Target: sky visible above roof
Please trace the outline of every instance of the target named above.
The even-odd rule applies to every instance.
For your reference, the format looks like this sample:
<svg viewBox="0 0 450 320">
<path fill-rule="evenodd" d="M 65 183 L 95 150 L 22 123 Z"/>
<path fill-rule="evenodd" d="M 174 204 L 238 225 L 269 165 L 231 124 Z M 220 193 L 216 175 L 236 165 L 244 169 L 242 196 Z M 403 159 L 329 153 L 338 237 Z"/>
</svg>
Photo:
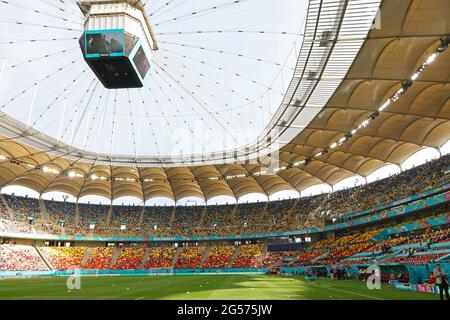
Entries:
<svg viewBox="0 0 450 320">
<path fill-rule="evenodd" d="M 198 0 L 144 1 L 160 49 L 152 56 L 150 80 L 143 89 L 106 90 L 84 61 L 77 39 L 82 35 L 84 18 L 75 1 L 57 1 L 42 0 L 26 1 L 11 0 L 0 4 L 0 110 L 28 125 L 67 144 L 89 151 L 110 154 L 157 156 L 176 156 L 197 153 L 214 152 L 240 147 L 253 141 L 263 129 L 277 109 L 292 76 L 302 39 L 301 34 L 307 9 L 307 1 L 281 0 L 202 1 Z"/>
</svg>

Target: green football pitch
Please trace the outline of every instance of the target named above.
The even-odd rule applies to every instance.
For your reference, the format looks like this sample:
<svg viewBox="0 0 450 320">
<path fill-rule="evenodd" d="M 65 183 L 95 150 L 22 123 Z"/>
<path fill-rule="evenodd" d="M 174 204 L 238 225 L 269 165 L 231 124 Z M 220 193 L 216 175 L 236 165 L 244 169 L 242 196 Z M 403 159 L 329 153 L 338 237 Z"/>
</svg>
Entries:
<svg viewBox="0 0 450 320">
<path fill-rule="evenodd" d="M 199 275 L 195 276 L 152 276 L 142 277 L 138 276 L 122 277 L 82 277 L 80 281 L 81 290 L 67 290 L 67 278 L 59 277 L 44 278 L 0 280 L 0 299 L 56 300 L 85 299 L 91 300 L 96 299 L 108 300 L 112 299 L 127 300 L 163 299 L 176 300 L 210 300 L 255 300 L 278 299 L 287 300 L 291 299 L 306 300 L 398 300 L 420 299 L 433 300 L 439 299 L 438 295 L 397 290 L 384 284 L 380 290 L 368 290 L 364 282 L 354 280 L 334 281 L 327 279 L 319 279 L 314 282 L 308 282 L 302 277 L 292 277 L 253 275 Z"/>
</svg>

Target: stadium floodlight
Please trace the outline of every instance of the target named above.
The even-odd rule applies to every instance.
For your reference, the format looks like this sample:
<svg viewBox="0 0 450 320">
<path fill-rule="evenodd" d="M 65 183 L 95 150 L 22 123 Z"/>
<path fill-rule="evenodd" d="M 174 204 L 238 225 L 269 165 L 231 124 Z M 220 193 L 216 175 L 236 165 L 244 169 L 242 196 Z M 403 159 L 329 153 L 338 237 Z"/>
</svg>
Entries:
<svg viewBox="0 0 450 320">
<path fill-rule="evenodd" d="M 68 175 L 70 178 L 74 178 L 76 175 L 77 174 L 73 171 L 70 171 L 68 174 Z"/>
<path fill-rule="evenodd" d="M 417 72 L 412 75 L 410 79 L 413 81 L 417 80 L 418 76 L 419 78 L 420 73 L 418 72 Z"/>
<path fill-rule="evenodd" d="M 292 165 L 296 166 L 299 166 L 303 164 L 305 164 L 305 160 L 300 161 L 296 162 Z"/>
<path fill-rule="evenodd" d="M 84 32 L 79 41 L 83 56 L 86 62 L 104 86 L 109 89 L 130 88 L 139 88 L 143 86 L 150 73 L 150 61 L 152 52 L 159 49 L 144 6 L 140 0 L 90 0 L 78 2 L 78 5 L 85 17 Z"/>
<path fill-rule="evenodd" d="M 450 36 L 445 37 L 441 38 L 441 42 L 439 46 L 436 50 L 438 53 L 442 53 L 443 52 L 448 48 L 448 44 L 450 43 Z"/>
<path fill-rule="evenodd" d="M 60 171 L 59 170 L 44 166 L 42 169 L 43 172 L 45 173 L 60 174 Z"/>
<path fill-rule="evenodd" d="M 391 104 L 391 100 L 389 99 L 377 110 L 380 112 L 382 112 L 384 110 Z"/>
<path fill-rule="evenodd" d="M 430 55 L 426 61 L 426 64 L 430 64 L 435 60 L 438 55 L 435 51 L 434 53 Z"/>
<path fill-rule="evenodd" d="M 358 128 L 363 128 L 367 126 L 369 124 L 370 120 L 368 119 L 366 119 L 366 120 L 362 122 Z"/>
</svg>

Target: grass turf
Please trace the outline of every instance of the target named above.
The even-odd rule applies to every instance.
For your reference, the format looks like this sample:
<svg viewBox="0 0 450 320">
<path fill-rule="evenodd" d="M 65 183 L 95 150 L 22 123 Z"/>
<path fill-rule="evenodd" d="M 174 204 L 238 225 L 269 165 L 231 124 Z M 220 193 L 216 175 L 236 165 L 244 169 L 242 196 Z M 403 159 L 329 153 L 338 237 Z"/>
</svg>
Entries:
<svg viewBox="0 0 450 320">
<path fill-rule="evenodd" d="M 371 290 L 367 289 L 364 282 L 354 280 L 334 281 L 327 279 L 320 279 L 314 282 L 308 282 L 302 277 L 290 277 L 255 275 L 203 275 L 199 276 L 154 276 L 142 277 L 138 276 L 122 277 L 81 277 L 81 290 L 68 290 L 66 284 L 67 278 L 59 277 L 44 278 L 0 280 L 0 299 L 58 300 L 83 299 L 91 300 L 96 299 L 109 300 L 113 299 L 126 300 L 162 299 L 175 300 L 206 300 L 210 299 L 219 300 L 255 300 L 278 299 L 287 300 L 291 299 L 306 300 L 403 300 L 418 299 L 435 300 L 440 298 L 433 294 L 397 290 L 383 283 L 382 290 Z"/>
</svg>

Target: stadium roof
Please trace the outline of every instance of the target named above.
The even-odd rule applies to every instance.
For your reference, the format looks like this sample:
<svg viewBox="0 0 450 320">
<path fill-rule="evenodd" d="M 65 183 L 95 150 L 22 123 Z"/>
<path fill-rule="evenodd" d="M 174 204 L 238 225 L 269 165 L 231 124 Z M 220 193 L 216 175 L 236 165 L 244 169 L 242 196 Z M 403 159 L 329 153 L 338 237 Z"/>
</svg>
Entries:
<svg viewBox="0 0 450 320">
<path fill-rule="evenodd" d="M 0 185 L 23 185 L 39 192 L 62 191 L 80 197 L 87 195 L 98 195 L 113 199 L 125 196 L 133 196 L 144 199 L 162 196 L 178 200 L 191 195 L 208 200 L 221 194 L 238 198 L 249 193 L 259 192 L 270 195 L 283 190 L 302 190 L 319 183 L 333 184 L 353 175 L 366 176 L 387 164 L 399 164 L 412 154 L 425 147 L 439 148 L 450 139 L 450 50 L 436 53 L 437 48 L 443 48 L 442 39 L 450 34 L 450 4 L 445 0 L 414 1 L 394 0 L 381 2 L 381 9 L 373 29 L 368 31 L 375 16 L 374 10 L 362 10 L 368 6 L 377 9 L 379 1 L 327 1 L 311 0 L 309 6 L 302 46 L 293 76 L 279 107 L 270 121 L 254 141 L 222 152 L 218 151 L 181 156 L 135 156 L 98 153 L 71 146 L 13 118 L 13 114 L 2 114 L 0 118 L 0 151 L 4 158 L 0 166 Z"/>
</svg>

